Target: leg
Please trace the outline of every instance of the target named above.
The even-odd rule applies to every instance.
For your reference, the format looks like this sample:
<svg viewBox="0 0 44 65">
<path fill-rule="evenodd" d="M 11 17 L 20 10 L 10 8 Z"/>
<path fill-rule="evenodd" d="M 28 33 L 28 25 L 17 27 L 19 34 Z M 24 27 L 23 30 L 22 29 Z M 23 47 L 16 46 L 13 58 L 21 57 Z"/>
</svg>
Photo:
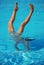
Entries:
<svg viewBox="0 0 44 65">
<path fill-rule="evenodd" d="M 17 33 L 21 34 L 23 32 L 24 28 L 24 27 L 29 21 L 33 12 L 34 8 L 32 4 L 30 4 L 30 12 L 27 18 L 26 19 L 21 25 Z"/>
<path fill-rule="evenodd" d="M 15 48 L 18 50 L 20 50 L 17 46 L 19 42 L 16 42 L 15 44 Z"/>
<path fill-rule="evenodd" d="M 26 50 L 30 50 L 29 49 L 28 41 L 25 41 Z"/>
<path fill-rule="evenodd" d="M 11 16 L 9 23 L 8 21 L 8 30 L 9 32 L 13 32 L 14 31 L 13 27 L 12 23 L 13 24 L 16 14 L 16 12 L 18 9 L 18 4 L 16 2 L 16 5 L 12 14 L 12 18 Z"/>
<path fill-rule="evenodd" d="M 28 41 L 25 41 L 26 50 L 30 50 L 29 49 Z M 20 50 L 17 46 L 19 42 L 16 42 L 15 44 L 15 48 L 19 51 Z"/>
</svg>

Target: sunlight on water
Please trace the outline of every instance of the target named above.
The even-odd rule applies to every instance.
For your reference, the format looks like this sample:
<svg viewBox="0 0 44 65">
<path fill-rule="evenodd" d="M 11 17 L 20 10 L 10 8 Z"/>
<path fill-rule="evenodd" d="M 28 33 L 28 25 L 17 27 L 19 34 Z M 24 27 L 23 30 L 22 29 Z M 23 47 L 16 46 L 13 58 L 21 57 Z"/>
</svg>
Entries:
<svg viewBox="0 0 44 65">
<path fill-rule="evenodd" d="M 19 65 L 17 64 L 22 65 L 22 64 L 25 65 L 29 65 L 33 64 L 31 65 L 36 64 L 34 65 L 38 64 L 36 65 L 44 64 L 44 43 L 42 46 L 42 44 L 44 41 L 44 40 L 38 40 L 30 41 L 29 44 L 30 50 L 28 51 L 27 52 L 24 48 L 25 48 L 24 44 L 21 44 L 20 42 L 19 47 L 21 47 L 21 50 L 23 48 L 25 50 L 19 51 L 17 51 L 14 47 L 14 42 L 12 40 L 10 41 L 5 40 L 7 41 L 6 45 L 5 42 L 3 45 L 3 41 L 0 45 L 0 64 L 5 65 L 9 64 L 7 65 L 14 65 L 12 64 Z M 13 42 L 13 43 L 12 44 L 12 42 Z M 41 42 L 41 43 L 40 44 L 40 42 Z"/>
</svg>

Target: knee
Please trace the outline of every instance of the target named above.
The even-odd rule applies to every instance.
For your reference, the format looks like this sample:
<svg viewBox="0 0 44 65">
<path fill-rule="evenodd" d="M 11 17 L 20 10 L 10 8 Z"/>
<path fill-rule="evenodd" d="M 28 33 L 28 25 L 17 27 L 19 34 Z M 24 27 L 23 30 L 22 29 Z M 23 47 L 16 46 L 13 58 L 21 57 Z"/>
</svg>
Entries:
<svg viewBox="0 0 44 65">
<path fill-rule="evenodd" d="M 25 25 L 24 21 L 21 25 L 22 25 L 23 28 Z"/>
<path fill-rule="evenodd" d="M 9 21 L 8 26 L 8 30 L 9 32 L 13 32 L 13 27 L 11 23 Z"/>
<path fill-rule="evenodd" d="M 9 22 L 8 21 L 8 25 L 11 25 L 13 23 Z"/>
</svg>

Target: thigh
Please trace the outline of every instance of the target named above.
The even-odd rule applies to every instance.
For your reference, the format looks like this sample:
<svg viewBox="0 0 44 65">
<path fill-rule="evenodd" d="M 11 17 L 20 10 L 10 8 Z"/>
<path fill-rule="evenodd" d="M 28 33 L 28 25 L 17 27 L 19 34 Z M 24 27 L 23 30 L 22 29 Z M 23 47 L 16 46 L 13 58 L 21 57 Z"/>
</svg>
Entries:
<svg viewBox="0 0 44 65">
<path fill-rule="evenodd" d="M 9 22 L 8 25 L 8 30 L 9 32 L 13 32 L 14 30 L 14 28 L 11 22 Z"/>
</svg>

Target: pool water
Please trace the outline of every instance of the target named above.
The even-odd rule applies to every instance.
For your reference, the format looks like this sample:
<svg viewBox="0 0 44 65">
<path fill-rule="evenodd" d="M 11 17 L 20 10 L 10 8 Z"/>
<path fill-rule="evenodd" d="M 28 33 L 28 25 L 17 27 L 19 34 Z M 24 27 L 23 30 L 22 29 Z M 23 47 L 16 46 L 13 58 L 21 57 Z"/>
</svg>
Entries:
<svg viewBox="0 0 44 65">
<path fill-rule="evenodd" d="M 29 47 L 30 47 L 30 50 L 28 51 L 25 50 L 24 48 L 25 48 L 23 44 L 22 45 L 20 43 L 19 48 L 21 46 L 22 51 L 18 51 L 14 48 L 14 44 L 13 43 L 11 43 L 12 41 L 7 41 L 8 43 L 5 44 L 5 43 L 3 44 L 3 41 L 0 41 L 0 65 L 44 65 L 44 40 L 34 40 L 34 41 L 29 42 Z M 9 44 L 8 44 L 9 43 Z M 22 48 L 23 48 L 23 49 Z M 24 50 L 23 50 L 24 49 Z"/>
<path fill-rule="evenodd" d="M 44 65 L 44 1 L 42 0 L 32 0 L 34 1 L 28 0 L 11 0 L 13 1 L 9 0 L 2 0 L 4 1 L 0 0 L 0 65 Z M 16 50 L 14 45 L 15 43 L 16 42 L 12 39 L 11 38 L 11 37 L 8 31 L 8 22 L 12 14 L 12 12 L 14 8 L 16 2 L 20 3 L 19 4 L 18 7 L 19 5 L 19 9 L 16 15 L 16 18 L 13 25 L 14 25 L 14 28 L 16 32 L 18 30 L 20 25 L 24 20 L 27 16 L 30 11 L 29 5 L 28 4 L 32 3 L 34 6 L 34 12 L 30 20 L 30 21 L 25 27 L 23 34 L 21 36 L 25 38 L 26 37 L 35 39 L 36 40 L 28 41 L 29 47 L 29 49 L 31 50 L 27 51 L 25 46 L 24 43 L 20 42 L 21 43 L 17 46 L 22 50 L 18 51 Z"/>
</svg>

